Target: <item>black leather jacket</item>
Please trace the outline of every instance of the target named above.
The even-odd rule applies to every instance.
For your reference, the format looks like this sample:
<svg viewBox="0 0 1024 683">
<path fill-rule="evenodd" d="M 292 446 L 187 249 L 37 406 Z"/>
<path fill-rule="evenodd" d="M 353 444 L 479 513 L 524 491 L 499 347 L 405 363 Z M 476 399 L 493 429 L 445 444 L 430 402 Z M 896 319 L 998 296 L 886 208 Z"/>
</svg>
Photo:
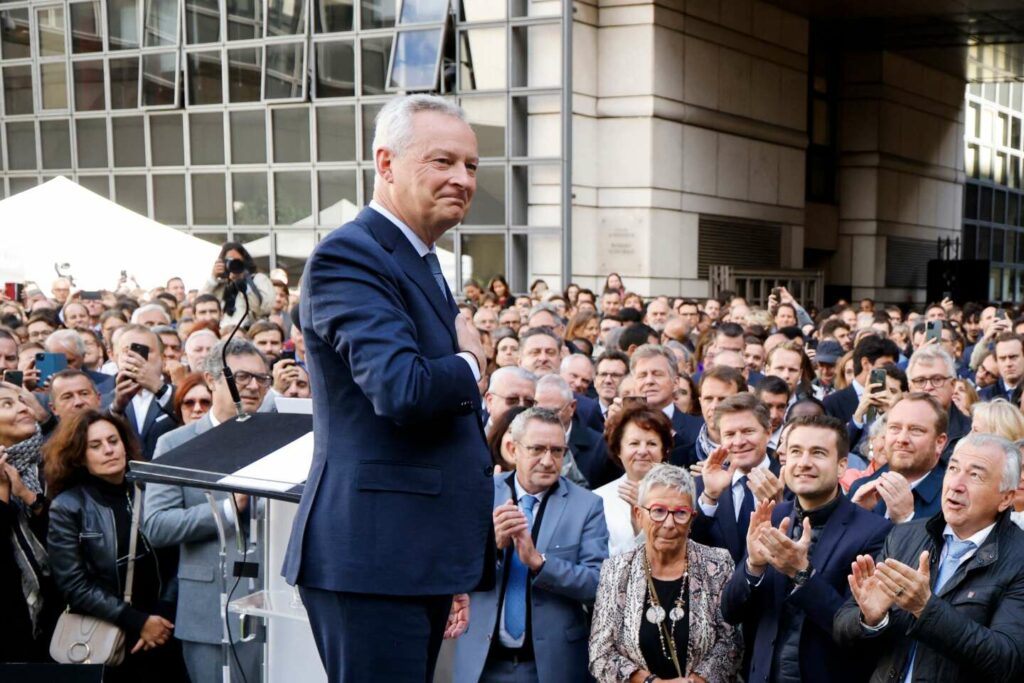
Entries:
<svg viewBox="0 0 1024 683">
<path fill-rule="evenodd" d="M 60 493 L 50 504 L 48 543 L 51 570 L 58 586 L 73 611 L 97 617 L 113 623 L 130 632 L 138 632 L 148 616 L 124 602 L 124 586 L 119 576 L 117 565 L 118 553 L 114 513 L 95 490 L 86 483 Z M 160 591 L 162 598 L 170 584 L 160 581 Z M 142 536 L 141 542 L 149 544 Z"/>
</svg>

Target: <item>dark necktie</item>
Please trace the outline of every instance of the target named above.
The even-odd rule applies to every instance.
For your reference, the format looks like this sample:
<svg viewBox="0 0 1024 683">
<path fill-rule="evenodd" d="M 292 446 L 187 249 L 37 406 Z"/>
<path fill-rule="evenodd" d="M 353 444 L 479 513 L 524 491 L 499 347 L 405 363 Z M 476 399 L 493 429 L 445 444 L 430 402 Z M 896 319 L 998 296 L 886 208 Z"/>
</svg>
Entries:
<svg viewBox="0 0 1024 683">
<path fill-rule="evenodd" d="M 738 480 L 737 485 L 742 486 L 743 496 L 737 518 L 737 530 L 741 538 L 745 544 L 747 526 L 749 526 L 750 517 L 755 509 L 755 498 L 747 483 L 749 478 L 745 475 Z"/>
<path fill-rule="evenodd" d="M 441 291 L 443 299 L 448 300 L 446 283 L 441 268 L 438 257 L 435 252 L 428 252 L 423 258 L 427 264 L 435 280 Z"/>
</svg>

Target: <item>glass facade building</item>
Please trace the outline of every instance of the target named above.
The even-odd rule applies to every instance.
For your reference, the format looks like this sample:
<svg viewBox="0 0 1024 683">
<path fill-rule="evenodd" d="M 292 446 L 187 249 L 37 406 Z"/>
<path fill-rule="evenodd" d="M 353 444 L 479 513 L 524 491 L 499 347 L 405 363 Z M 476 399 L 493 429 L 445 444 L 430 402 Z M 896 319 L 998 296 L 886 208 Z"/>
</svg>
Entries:
<svg viewBox="0 0 1024 683">
<path fill-rule="evenodd" d="M 371 198 L 374 174 L 371 148 L 374 116 L 398 92 L 437 92 L 461 103 L 478 135 L 481 157 L 476 198 L 464 224 L 444 235 L 442 263 L 454 288 L 460 280 L 507 274 L 514 289 L 525 289 L 537 271 L 534 261 L 558 259 L 561 237 L 562 1 L 558 0 L 34 0 L 0 3 L 0 146 L 3 175 L 0 194 L 7 197 L 61 174 L 137 212 L 216 243 L 232 238 L 246 243 L 263 267 L 283 267 L 296 277 L 315 242 L 353 216 Z"/>
</svg>

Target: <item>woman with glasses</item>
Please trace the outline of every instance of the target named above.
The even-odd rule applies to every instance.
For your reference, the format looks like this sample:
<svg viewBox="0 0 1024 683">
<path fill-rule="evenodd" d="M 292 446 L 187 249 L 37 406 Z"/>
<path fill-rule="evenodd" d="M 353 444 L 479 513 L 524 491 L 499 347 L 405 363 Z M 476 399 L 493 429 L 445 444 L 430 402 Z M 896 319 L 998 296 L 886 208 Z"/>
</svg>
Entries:
<svg viewBox="0 0 1024 683">
<path fill-rule="evenodd" d="M 719 606 L 721 593 L 735 568 L 727 550 L 708 547 L 688 540 L 695 513 L 696 493 L 694 481 L 686 470 L 672 465 L 655 465 L 641 481 L 633 514 L 645 540 L 642 546 L 612 558 L 604 564 L 596 598 L 590 641 L 590 671 L 600 683 L 651 683 L 662 680 L 695 683 L 724 683 L 736 680 L 742 656 L 742 642 L 739 630 L 723 621 Z"/>
<path fill-rule="evenodd" d="M 186 376 L 177 388 L 174 400 L 174 412 L 180 424 L 186 425 L 201 419 L 209 410 L 212 405 L 212 390 L 201 372 L 193 372 Z"/>
<path fill-rule="evenodd" d="M 625 470 L 625 474 L 593 492 L 603 499 L 606 522 L 609 530 L 609 556 L 613 557 L 635 548 L 639 531 L 638 521 L 633 514 L 640 482 L 654 466 L 667 460 L 673 444 L 671 420 L 662 412 L 640 405 L 628 408 L 610 420 L 606 427 L 606 438 L 610 458 Z"/>
</svg>

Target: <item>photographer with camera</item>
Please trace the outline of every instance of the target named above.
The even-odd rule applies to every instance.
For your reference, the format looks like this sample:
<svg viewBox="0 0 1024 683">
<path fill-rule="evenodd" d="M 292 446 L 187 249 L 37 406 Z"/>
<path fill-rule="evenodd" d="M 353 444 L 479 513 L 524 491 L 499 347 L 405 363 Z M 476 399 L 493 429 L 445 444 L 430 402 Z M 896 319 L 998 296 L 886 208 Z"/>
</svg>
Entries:
<svg viewBox="0 0 1024 683">
<path fill-rule="evenodd" d="M 220 322 L 222 330 L 226 331 L 244 322 L 245 303 L 242 297 L 247 295 L 250 309 L 249 321 L 253 322 L 270 314 L 274 303 L 275 295 L 273 284 L 267 275 L 260 273 L 252 257 L 242 244 L 235 242 L 227 242 L 222 247 L 219 256 L 213 266 L 211 279 L 204 284 L 199 293 L 215 295 L 222 303 L 223 315 Z"/>
</svg>

